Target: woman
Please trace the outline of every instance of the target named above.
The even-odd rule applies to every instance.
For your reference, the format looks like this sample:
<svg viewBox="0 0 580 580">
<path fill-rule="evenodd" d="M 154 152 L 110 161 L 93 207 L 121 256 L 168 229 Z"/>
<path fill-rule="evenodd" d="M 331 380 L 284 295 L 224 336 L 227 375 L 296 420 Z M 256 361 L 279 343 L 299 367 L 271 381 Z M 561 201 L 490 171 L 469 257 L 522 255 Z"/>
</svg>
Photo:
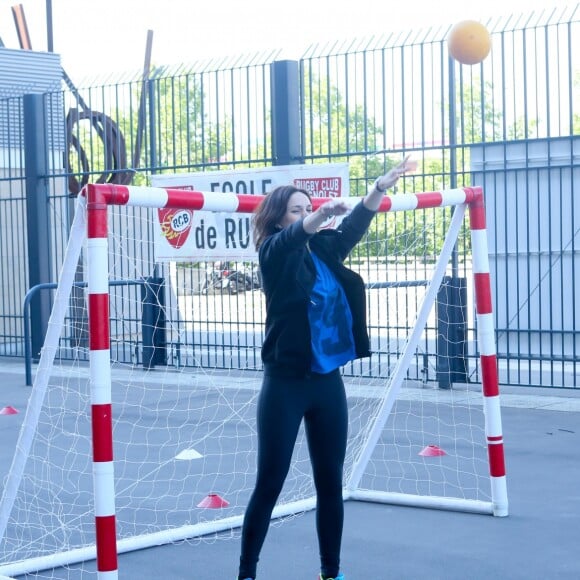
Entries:
<svg viewBox="0 0 580 580">
<path fill-rule="evenodd" d="M 244 517 L 238 580 L 254 580 L 260 552 L 267 533 L 272 512 L 287 475 L 300 424 L 303 418 L 317 496 L 316 519 L 321 565 L 319 580 L 345 580 L 339 570 L 343 520 L 343 467 L 346 451 L 348 421 L 346 395 L 339 367 L 354 359 L 369 356 L 369 342 L 366 323 L 365 287 L 362 278 L 343 264 L 349 253 L 364 235 L 381 203 L 386 190 L 395 185 L 402 174 L 417 167 L 408 158 L 376 181 L 368 194 L 342 221 L 336 230 L 319 230 L 329 217 L 346 215 L 349 208 L 342 199 L 331 199 L 314 212 L 308 192 L 292 186 L 278 187 L 266 196 L 254 215 L 254 240 L 258 253 L 266 304 L 266 329 L 262 352 L 264 376 L 257 409 L 258 451 L 257 480 Z"/>
</svg>

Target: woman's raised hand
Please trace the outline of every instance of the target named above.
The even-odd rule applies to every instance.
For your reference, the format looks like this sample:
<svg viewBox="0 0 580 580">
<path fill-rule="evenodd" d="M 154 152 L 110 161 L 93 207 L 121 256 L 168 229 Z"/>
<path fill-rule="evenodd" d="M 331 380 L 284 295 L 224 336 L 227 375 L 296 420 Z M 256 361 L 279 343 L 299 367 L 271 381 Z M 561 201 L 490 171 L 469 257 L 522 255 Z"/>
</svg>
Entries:
<svg viewBox="0 0 580 580">
<path fill-rule="evenodd" d="M 389 188 L 393 187 L 398 181 L 402 174 L 417 170 L 418 164 L 416 161 L 410 159 L 410 155 L 407 155 L 402 162 L 394 167 L 386 174 L 378 178 L 374 183 L 374 189 L 384 193 Z"/>
<path fill-rule="evenodd" d="M 326 219 L 334 216 L 338 216 L 346 214 L 349 210 L 349 206 L 342 200 L 338 198 L 335 198 L 321 205 L 318 210 L 322 216 Z"/>
</svg>

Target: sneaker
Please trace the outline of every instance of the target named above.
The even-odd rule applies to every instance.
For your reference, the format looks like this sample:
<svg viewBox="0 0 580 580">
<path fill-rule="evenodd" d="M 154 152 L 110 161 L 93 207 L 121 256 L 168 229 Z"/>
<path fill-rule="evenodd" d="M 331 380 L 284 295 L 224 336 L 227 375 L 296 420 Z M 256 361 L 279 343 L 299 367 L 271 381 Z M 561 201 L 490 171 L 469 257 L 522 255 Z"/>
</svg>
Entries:
<svg viewBox="0 0 580 580">
<path fill-rule="evenodd" d="M 326 580 L 345 580 L 344 574 L 340 573 L 335 577 L 337 578 L 326 578 Z M 322 574 L 319 574 L 318 579 L 319 580 L 324 580 L 324 578 Z"/>
</svg>

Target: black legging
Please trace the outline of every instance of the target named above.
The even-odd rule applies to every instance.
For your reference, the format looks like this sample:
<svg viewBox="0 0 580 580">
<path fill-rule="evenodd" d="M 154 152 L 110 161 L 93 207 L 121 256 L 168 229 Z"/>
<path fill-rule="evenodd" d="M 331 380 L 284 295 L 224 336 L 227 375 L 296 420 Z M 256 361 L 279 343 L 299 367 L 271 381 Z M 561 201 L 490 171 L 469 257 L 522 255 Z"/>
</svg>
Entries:
<svg viewBox="0 0 580 580">
<path fill-rule="evenodd" d="M 265 375 L 257 407 L 258 453 L 256 484 L 245 514 L 242 532 L 240 567 L 239 576 L 255 578 L 257 564 L 275 504 L 281 491 L 288 472 L 300 424 L 303 417 L 317 495 L 316 521 L 321 563 L 321 571 L 326 577 L 338 576 L 344 512 L 342 494 L 342 482 L 348 424 L 346 396 L 340 370 L 324 375 L 313 375 L 305 379 L 282 379 Z"/>
</svg>

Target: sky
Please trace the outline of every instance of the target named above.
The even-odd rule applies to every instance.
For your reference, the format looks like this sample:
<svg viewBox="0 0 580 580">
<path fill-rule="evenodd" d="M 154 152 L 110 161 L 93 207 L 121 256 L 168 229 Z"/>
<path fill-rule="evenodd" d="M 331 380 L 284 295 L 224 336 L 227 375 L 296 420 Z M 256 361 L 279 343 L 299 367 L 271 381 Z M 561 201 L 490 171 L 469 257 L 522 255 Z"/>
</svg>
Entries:
<svg viewBox="0 0 580 580">
<path fill-rule="evenodd" d="M 334 0 L 290 0 L 283 2 L 268 0 L 52 0 L 53 49 L 60 54 L 62 66 L 73 81 L 115 73 L 143 71 L 148 29 L 153 32 L 152 63 L 158 66 L 184 64 L 215 57 L 225 57 L 283 48 L 283 58 L 298 58 L 310 44 L 369 37 L 375 35 L 447 25 L 468 18 L 486 22 L 496 17 L 573 5 L 577 2 L 538 0 L 413 0 L 409 2 L 394 2 L 387 0 L 355 0 L 351 3 Z M 0 0 L 0 37 L 7 48 L 20 48 L 11 8 L 19 4 L 23 7 L 33 50 L 47 51 L 47 0 Z"/>
</svg>

